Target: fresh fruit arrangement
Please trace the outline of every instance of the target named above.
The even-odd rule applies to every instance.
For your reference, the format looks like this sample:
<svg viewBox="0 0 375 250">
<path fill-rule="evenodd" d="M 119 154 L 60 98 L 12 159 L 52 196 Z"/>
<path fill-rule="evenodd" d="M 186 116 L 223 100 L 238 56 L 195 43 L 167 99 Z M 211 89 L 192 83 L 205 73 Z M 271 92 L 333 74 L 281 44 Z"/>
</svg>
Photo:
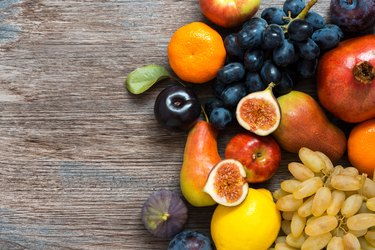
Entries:
<svg viewBox="0 0 375 250">
<path fill-rule="evenodd" d="M 282 213 L 281 229 L 283 234 L 276 240 L 275 249 L 324 249 L 370 249 L 374 242 L 375 230 L 375 208 L 373 204 L 375 197 L 375 182 L 367 177 L 366 174 L 360 174 L 356 168 L 352 167 L 334 166 L 327 156 L 320 152 L 301 147 L 299 151 L 299 156 L 302 163 L 294 162 L 289 163 L 288 168 L 294 178 L 281 182 L 280 188 L 274 192 L 274 197 L 277 201 L 276 206 Z"/>
<path fill-rule="evenodd" d="M 151 194 L 141 210 L 144 227 L 154 236 L 171 240 L 167 249 L 234 250 L 256 250 L 375 249 L 375 34 L 353 36 L 353 30 L 362 32 L 374 25 L 374 2 L 366 0 L 351 1 L 332 0 L 329 9 L 333 24 L 327 23 L 323 16 L 311 10 L 318 0 L 285 0 L 282 7 L 267 7 L 255 17 L 261 2 L 254 0 L 239 1 L 200 0 L 199 5 L 203 15 L 210 21 L 229 30 L 223 40 L 219 32 L 203 22 L 193 22 L 178 29 L 173 35 L 168 46 L 168 60 L 174 75 L 162 66 L 152 64 L 133 70 L 126 79 L 126 88 L 134 95 L 142 94 L 159 81 L 170 79 L 174 84 L 166 87 L 157 95 L 154 105 L 155 120 L 164 128 L 172 131 L 188 132 L 180 172 L 180 188 L 182 196 L 176 192 L 161 190 Z M 210 237 L 185 228 L 188 217 L 186 202 L 195 207 L 216 206 L 211 219 Z M 278 189 L 273 191 L 254 186 L 269 180 L 278 172 L 284 151 L 298 155 L 301 162 L 290 162 L 287 166 L 292 178 L 282 180 Z M 223 157 L 218 150 L 218 138 L 234 120 L 239 131 L 227 143 Z M 294 89 L 298 81 L 307 78 L 316 82 L 316 97 Z M 190 85 L 197 85 L 212 87 L 213 95 L 203 101 Z M 333 164 L 346 157 L 352 165 L 348 167 Z M 351 124 L 350 131 L 342 129 L 337 121 Z M 348 32 L 352 39 L 346 38 Z"/>
</svg>

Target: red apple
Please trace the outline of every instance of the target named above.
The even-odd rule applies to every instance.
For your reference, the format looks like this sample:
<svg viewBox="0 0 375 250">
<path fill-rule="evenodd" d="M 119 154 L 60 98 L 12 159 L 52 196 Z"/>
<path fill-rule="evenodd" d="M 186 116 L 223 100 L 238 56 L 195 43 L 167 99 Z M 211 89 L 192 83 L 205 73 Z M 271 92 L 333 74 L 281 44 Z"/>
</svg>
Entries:
<svg viewBox="0 0 375 250">
<path fill-rule="evenodd" d="M 199 2 L 202 13 L 211 21 L 216 24 L 223 27 L 228 28 L 237 26 L 241 24 L 245 21 L 253 16 L 258 11 L 260 4 L 260 0 L 200 0 Z"/>
<path fill-rule="evenodd" d="M 241 133 L 234 136 L 227 144 L 225 150 L 225 159 L 234 159 L 240 161 L 244 165 L 246 172 L 246 178 L 249 183 L 257 183 L 265 181 L 271 178 L 277 170 L 281 161 L 281 150 L 277 142 L 270 136 L 259 136 L 252 133 Z"/>
</svg>

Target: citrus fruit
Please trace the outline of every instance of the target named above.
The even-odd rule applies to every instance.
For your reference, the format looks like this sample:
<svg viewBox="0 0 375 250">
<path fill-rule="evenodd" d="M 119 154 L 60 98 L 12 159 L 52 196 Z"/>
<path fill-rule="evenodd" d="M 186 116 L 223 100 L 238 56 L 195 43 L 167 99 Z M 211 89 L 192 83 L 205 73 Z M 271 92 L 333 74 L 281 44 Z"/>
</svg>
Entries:
<svg viewBox="0 0 375 250">
<path fill-rule="evenodd" d="M 375 147 L 375 118 L 367 121 L 360 123 L 353 128 L 349 135 L 347 149 L 348 147 L 348 158 L 351 164 L 358 169 L 361 173 L 366 173 L 370 176 L 373 176 L 375 167 L 375 153 L 374 155 Z"/>
<path fill-rule="evenodd" d="M 218 250 L 265 250 L 270 247 L 277 237 L 281 223 L 281 217 L 279 212 L 276 207 L 271 194 L 267 189 L 255 189 L 249 188 L 248 194 L 243 202 L 237 206 L 231 207 L 220 205 L 218 205 L 214 212 L 211 222 L 211 232 L 212 238 Z"/>
<path fill-rule="evenodd" d="M 169 63 L 172 69 L 179 78 L 187 82 L 196 83 L 198 84 L 207 82 L 214 79 L 219 69 L 223 67 L 226 56 L 226 52 L 222 38 L 219 33 L 207 25 L 201 22 L 193 22 L 179 28 L 173 35 L 168 46 L 168 53 Z"/>
</svg>

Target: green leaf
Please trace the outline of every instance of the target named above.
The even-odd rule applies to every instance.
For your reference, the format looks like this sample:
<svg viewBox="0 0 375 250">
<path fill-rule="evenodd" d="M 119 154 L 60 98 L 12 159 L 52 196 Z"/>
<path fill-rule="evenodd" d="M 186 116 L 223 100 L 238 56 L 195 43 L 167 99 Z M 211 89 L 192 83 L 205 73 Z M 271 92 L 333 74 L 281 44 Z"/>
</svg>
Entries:
<svg viewBox="0 0 375 250">
<path fill-rule="evenodd" d="M 158 65 L 152 64 L 151 65 L 147 65 L 136 69 L 130 73 L 127 77 L 126 82 L 126 87 L 128 91 L 134 94 L 140 94 L 146 91 L 147 90 L 157 82 L 167 78 L 171 76 L 170 75 L 168 71 L 163 67 Z"/>
</svg>

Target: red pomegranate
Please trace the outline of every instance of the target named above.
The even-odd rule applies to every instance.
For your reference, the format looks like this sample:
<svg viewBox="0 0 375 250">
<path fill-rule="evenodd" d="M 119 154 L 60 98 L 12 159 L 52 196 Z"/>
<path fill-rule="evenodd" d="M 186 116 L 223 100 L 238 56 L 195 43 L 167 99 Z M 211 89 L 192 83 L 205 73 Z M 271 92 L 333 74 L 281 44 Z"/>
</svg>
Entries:
<svg viewBox="0 0 375 250">
<path fill-rule="evenodd" d="M 340 43 L 338 47 L 324 54 L 319 63 L 317 74 L 317 92 L 320 103 L 330 112 L 338 118 L 344 121 L 354 123 L 361 122 L 375 117 L 375 35 L 372 34 L 346 40 Z"/>
</svg>

